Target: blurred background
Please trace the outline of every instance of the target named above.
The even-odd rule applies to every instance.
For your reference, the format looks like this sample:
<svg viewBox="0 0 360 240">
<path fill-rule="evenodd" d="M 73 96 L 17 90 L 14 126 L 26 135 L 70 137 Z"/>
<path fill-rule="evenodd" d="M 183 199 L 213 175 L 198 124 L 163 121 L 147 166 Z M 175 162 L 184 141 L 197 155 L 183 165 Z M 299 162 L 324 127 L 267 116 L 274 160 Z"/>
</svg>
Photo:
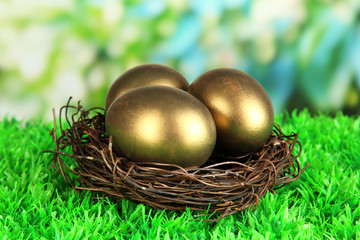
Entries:
<svg viewBox="0 0 360 240">
<path fill-rule="evenodd" d="M 231 67 L 245 71 L 258 80 L 269 94 L 276 112 L 307 108 L 312 113 L 342 111 L 346 114 L 360 114 L 360 0 L 354 0 L 150 0 L 101 1 L 97 0 L 0 0 L 0 117 L 7 115 L 22 119 L 35 118 L 52 119 L 51 109 L 65 105 L 70 95 L 87 107 L 104 106 L 106 93 L 112 83 L 121 73 L 139 64 L 150 63 L 166 64 L 178 70 L 191 82 L 204 71 L 219 67 Z"/>
</svg>

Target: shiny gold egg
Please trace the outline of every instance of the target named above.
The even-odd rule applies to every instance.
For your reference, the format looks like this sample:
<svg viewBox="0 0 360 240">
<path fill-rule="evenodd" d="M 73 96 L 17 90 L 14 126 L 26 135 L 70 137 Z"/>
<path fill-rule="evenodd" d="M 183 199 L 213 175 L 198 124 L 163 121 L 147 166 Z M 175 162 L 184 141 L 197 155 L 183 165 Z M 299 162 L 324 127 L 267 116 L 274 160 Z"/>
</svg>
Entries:
<svg viewBox="0 0 360 240">
<path fill-rule="evenodd" d="M 118 77 L 111 86 L 107 94 L 106 99 L 105 106 L 105 110 L 107 110 L 111 103 L 119 96 L 127 91 L 138 87 L 152 85 L 157 85 L 168 86 L 178 88 L 186 91 L 190 85 L 185 78 L 180 73 L 173 69 L 167 66 L 158 64 L 143 64 L 130 69 Z"/>
<path fill-rule="evenodd" d="M 234 155 L 241 155 L 256 151 L 261 147 L 270 136 L 274 122 L 274 112 L 272 103 L 267 93 L 261 85 L 253 78 L 249 75 L 239 70 L 228 68 L 219 68 L 204 73 L 197 78 L 190 86 L 188 92 L 196 97 L 205 104 L 210 111 L 215 121 L 217 132 L 217 139 L 216 148 L 227 154 Z"/>
<path fill-rule="evenodd" d="M 105 117 L 105 126 L 108 134 L 113 136 L 114 142 L 119 153 L 122 154 L 130 160 L 136 162 L 151 162 L 177 164 L 183 167 L 196 166 L 202 165 L 209 157 L 212 153 L 216 142 L 216 129 L 214 121 L 208 109 L 196 98 L 185 91 L 176 88 L 165 86 L 145 86 L 130 90 L 117 98 L 110 106 Z"/>
</svg>

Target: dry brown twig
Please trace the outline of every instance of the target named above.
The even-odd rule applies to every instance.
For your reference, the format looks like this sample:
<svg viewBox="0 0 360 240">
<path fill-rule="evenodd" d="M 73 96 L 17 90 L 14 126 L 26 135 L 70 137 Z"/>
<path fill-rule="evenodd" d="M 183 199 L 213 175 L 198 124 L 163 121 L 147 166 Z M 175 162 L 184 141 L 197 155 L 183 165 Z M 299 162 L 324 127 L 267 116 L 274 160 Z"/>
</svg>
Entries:
<svg viewBox="0 0 360 240">
<path fill-rule="evenodd" d="M 60 172 L 69 186 L 76 191 L 85 190 L 97 192 L 102 196 L 118 200 L 126 198 L 139 203 L 143 203 L 155 208 L 179 211 L 187 208 L 198 211 L 207 212 L 195 216 L 208 216 L 215 212 L 222 215 L 215 219 L 205 219 L 209 221 L 217 221 L 227 216 L 246 209 L 256 209 L 261 197 L 269 191 L 275 194 L 274 190 L 298 179 L 308 165 L 301 169 L 298 159 L 301 152 L 301 145 L 298 139 L 298 134 L 285 135 L 278 124 L 275 124 L 271 136 L 258 152 L 238 157 L 225 156 L 214 152 L 211 157 L 204 166 L 185 169 L 176 165 L 153 163 L 134 163 L 121 156 L 117 156 L 112 150 L 112 138 L 108 136 L 105 130 L 103 108 L 96 108 L 84 110 L 79 101 L 77 106 L 70 106 L 71 97 L 66 105 L 60 109 L 59 117 L 60 137 L 58 133 L 54 111 L 54 128 L 50 133 L 55 144 L 55 150 L 49 150 L 43 151 L 53 153 L 53 168 Z M 76 175 L 80 184 L 75 184 L 71 179 L 70 174 Z M 61 123 L 64 116 L 69 128 L 65 129 Z M 68 156 L 75 161 L 65 163 L 64 156 Z M 72 154 L 64 153 L 65 148 L 71 148 Z M 299 147 L 297 155 L 293 154 L 297 143 Z"/>
</svg>

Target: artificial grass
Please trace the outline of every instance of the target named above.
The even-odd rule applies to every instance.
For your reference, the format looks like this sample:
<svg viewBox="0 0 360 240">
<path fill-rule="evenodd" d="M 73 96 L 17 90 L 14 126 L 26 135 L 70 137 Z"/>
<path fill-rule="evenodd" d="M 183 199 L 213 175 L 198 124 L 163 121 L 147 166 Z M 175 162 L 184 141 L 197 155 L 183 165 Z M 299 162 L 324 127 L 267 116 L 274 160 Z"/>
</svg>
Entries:
<svg viewBox="0 0 360 240">
<path fill-rule="evenodd" d="M 303 152 L 300 158 L 301 165 L 312 163 L 298 180 L 276 191 L 277 195 L 266 194 L 261 200 L 257 210 L 240 212 L 214 223 L 202 221 L 193 217 L 194 212 L 188 211 L 184 212 L 160 211 L 124 200 L 116 204 L 106 199 L 96 200 L 91 199 L 92 193 L 78 194 L 68 187 L 58 172 L 51 169 L 52 154 L 43 154 L 42 150 L 55 148 L 48 132 L 52 124 L 45 124 L 38 120 L 23 122 L 5 119 L 0 120 L 0 239 L 360 239 L 360 198 L 359 194 L 360 182 L 360 118 L 348 117 L 339 113 L 333 118 L 323 114 L 312 118 L 307 111 L 295 112 L 276 116 L 276 122 L 280 123 L 285 133 L 298 132 L 303 148 Z"/>
</svg>

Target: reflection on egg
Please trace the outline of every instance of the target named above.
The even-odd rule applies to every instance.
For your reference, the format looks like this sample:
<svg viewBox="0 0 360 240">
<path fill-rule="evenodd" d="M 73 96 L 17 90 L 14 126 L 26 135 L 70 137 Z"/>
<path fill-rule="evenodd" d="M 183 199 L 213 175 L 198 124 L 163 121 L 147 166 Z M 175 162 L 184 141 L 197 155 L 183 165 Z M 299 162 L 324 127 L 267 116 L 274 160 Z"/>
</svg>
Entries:
<svg viewBox="0 0 360 240">
<path fill-rule="evenodd" d="M 108 134 L 112 136 L 119 152 L 132 161 L 139 162 L 151 162 L 176 164 L 185 167 L 202 165 L 209 157 L 213 151 L 216 140 L 216 129 L 214 121 L 208 109 L 198 99 L 186 92 L 176 88 L 164 86 L 144 86 L 129 91 L 121 95 L 112 103 L 106 113 L 105 122 L 105 126 Z"/>
<path fill-rule="evenodd" d="M 196 97 L 205 104 L 210 111 L 215 121 L 217 132 L 217 139 L 216 148 L 227 154 L 236 155 L 246 154 L 258 150 L 270 136 L 274 122 L 274 112 L 272 103 L 268 95 L 262 86 L 253 78 L 249 75 L 239 70 L 228 68 L 219 68 L 204 73 L 197 78 L 190 86 L 188 92 Z"/>
<path fill-rule="evenodd" d="M 119 96 L 124 93 L 132 89 L 143 86 L 153 85 L 157 85 L 168 86 L 178 88 L 186 91 L 189 85 L 187 81 L 180 73 L 173 69 L 167 66 L 158 64 L 144 64 L 133 68 L 125 72 L 118 78 L 115 81 L 110 88 L 108 92 L 106 97 L 105 110 L 107 110 L 112 102 Z"/>
</svg>

